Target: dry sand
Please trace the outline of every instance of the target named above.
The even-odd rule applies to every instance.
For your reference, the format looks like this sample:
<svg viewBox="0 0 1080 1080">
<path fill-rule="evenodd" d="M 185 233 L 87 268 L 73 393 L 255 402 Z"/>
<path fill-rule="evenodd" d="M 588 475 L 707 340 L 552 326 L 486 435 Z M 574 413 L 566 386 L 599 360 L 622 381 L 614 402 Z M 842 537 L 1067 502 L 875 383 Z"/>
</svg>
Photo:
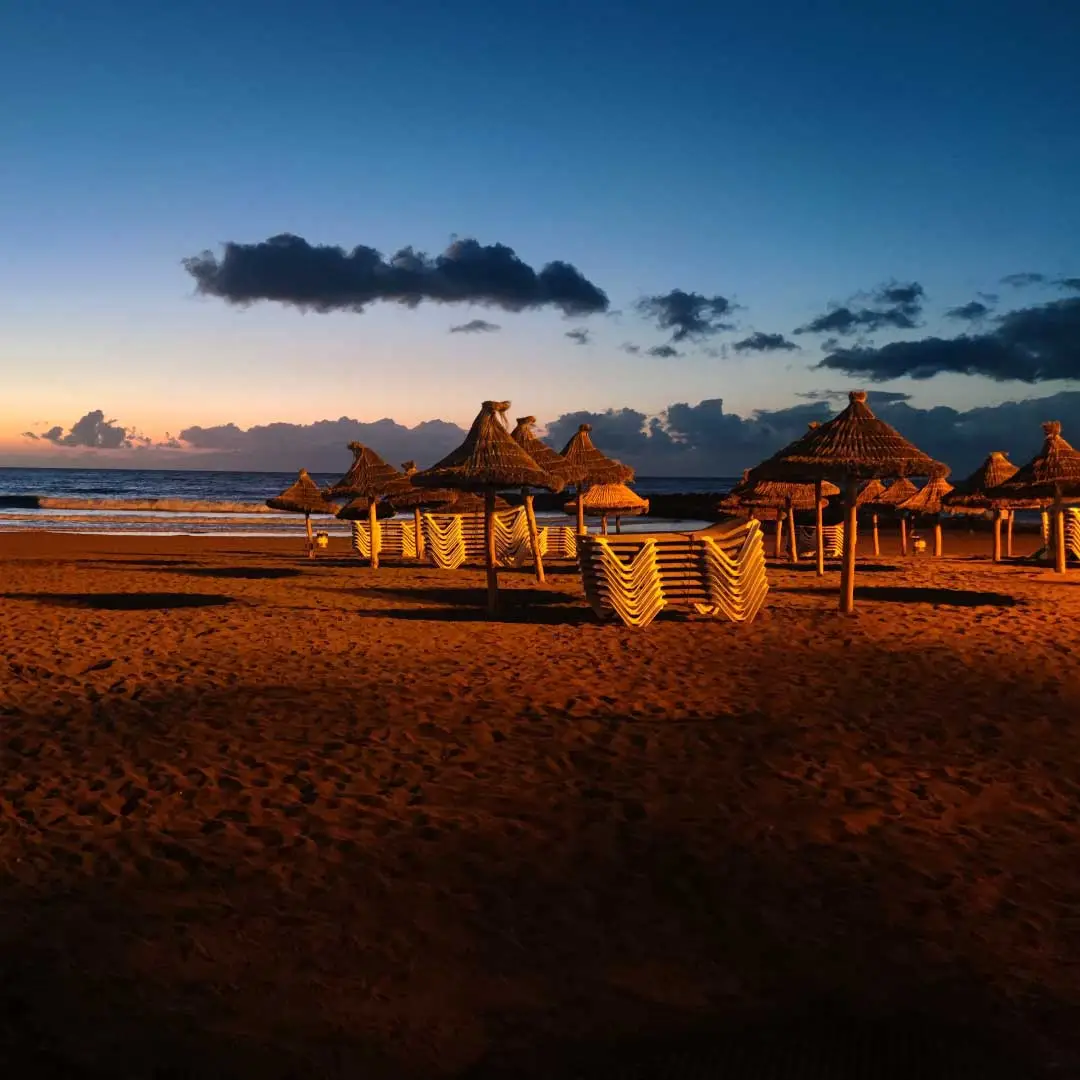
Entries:
<svg viewBox="0 0 1080 1080">
<path fill-rule="evenodd" d="M 862 568 L 856 616 L 835 613 L 837 578 L 774 565 L 769 606 L 752 627 L 664 616 L 645 632 L 595 623 L 569 565 L 539 588 L 525 572 L 504 573 L 505 621 L 481 618 L 483 573 L 389 565 L 374 573 L 339 546 L 312 563 L 301 557 L 301 541 L 19 535 L 0 536 L 0 1061 L 34 1060 L 29 1076 L 443 1077 L 518 1060 L 535 1064 L 570 1047 L 637 1047 L 642 1037 L 760 1022 L 774 1025 L 762 1044 L 781 1045 L 813 1002 L 812 1017 L 925 1012 L 1021 1043 L 1045 1062 L 1068 1060 L 1080 1047 L 1080 659 L 1080 576 L 986 561 L 987 536 L 948 535 L 948 559 L 884 557 Z M 880 1057 L 865 1075 L 890 1076 Z"/>
</svg>

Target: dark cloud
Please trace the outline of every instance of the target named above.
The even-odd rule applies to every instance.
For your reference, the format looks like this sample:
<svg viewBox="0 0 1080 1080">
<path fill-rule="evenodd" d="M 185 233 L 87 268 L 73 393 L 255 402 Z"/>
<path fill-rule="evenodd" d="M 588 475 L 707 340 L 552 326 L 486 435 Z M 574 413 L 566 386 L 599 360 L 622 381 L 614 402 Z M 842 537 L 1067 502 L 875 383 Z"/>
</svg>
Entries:
<svg viewBox="0 0 1080 1080">
<path fill-rule="evenodd" d="M 565 332 L 564 336 L 570 339 L 577 345 L 588 345 L 590 338 L 588 329 L 574 329 Z"/>
<path fill-rule="evenodd" d="M 1080 298 L 1069 298 L 1010 312 L 997 318 L 993 329 L 984 333 L 963 335 L 952 339 L 932 337 L 917 341 L 891 343 L 879 348 L 865 347 L 835 351 L 826 356 L 817 366 L 879 381 L 905 376 L 917 379 L 927 379 L 944 372 L 984 376 L 997 381 L 1018 381 L 1030 383 L 1059 379 L 1080 379 Z"/>
<path fill-rule="evenodd" d="M 744 468 L 753 466 L 805 432 L 808 421 L 828 419 L 844 401 L 808 401 L 788 408 L 755 411 L 742 416 L 725 411 L 722 399 L 710 399 L 694 405 L 675 403 L 653 418 L 630 408 L 599 413 L 580 412 L 564 415 L 548 425 L 547 442 L 560 448 L 581 423 L 592 423 L 595 445 L 637 469 L 640 476 L 738 476 Z M 1024 463 L 1042 443 L 1041 422 L 1049 417 L 1062 420 L 1066 437 L 1080 438 L 1080 392 L 1064 392 L 1045 398 L 961 411 L 945 407 L 922 409 L 886 394 L 870 400 L 875 411 L 925 452 L 952 465 L 955 475 L 967 475 L 984 459 L 989 449 L 1006 450 L 1014 462 Z"/>
<path fill-rule="evenodd" d="M 977 322 L 986 318 L 991 313 L 991 308 L 980 301 L 971 301 L 966 304 L 949 309 L 945 313 L 946 317 L 953 319 Z"/>
<path fill-rule="evenodd" d="M 1080 291 L 1080 277 L 1069 277 L 1059 279 L 1058 283 L 1061 287 L 1077 291 Z"/>
<path fill-rule="evenodd" d="M 1021 272 L 1007 275 L 1001 279 L 1002 284 L 1007 284 L 1015 288 L 1021 288 L 1036 284 L 1044 283 L 1046 279 L 1045 274 L 1034 272 Z"/>
<path fill-rule="evenodd" d="M 875 332 L 884 329 L 910 330 L 917 328 L 925 297 L 924 288 L 918 282 L 904 283 L 891 282 L 883 285 L 872 291 L 867 298 L 872 306 L 854 306 L 854 300 L 842 305 L 833 303 L 828 311 L 795 330 L 795 334 L 812 333 L 826 333 L 832 335 L 847 336 L 859 331 Z"/>
<path fill-rule="evenodd" d="M 621 350 L 631 355 L 638 355 L 641 351 L 641 346 L 630 343 L 623 343 L 620 347 Z"/>
<path fill-rule="evenodd" d="M 771 333 L 755 332 L 748 337 L 733 344 L 733 349 L 738 352 L 750 352 L 789 351 L 798 350 L 799 346 L 785 338 L 781 333 Z"/>
<path fill-rule="evenodd" d="M 997 304 L 1000 298 L 997 293 L 978 291 L 977 296 L 987 304 L 993 306 Z"/>
<path fill-rule="evenodd" d="M 682 356 L 683 354 L 672 346 L 667 344 L 653 346 L 646 350 L 649 356 L 657 358 L 670 358 Z"/>
<path fill-rule="evenodd" d="M 427 421 L 410 428 L 387 418 L 367 423 L 344 417 L 335 420 L 324 420 L 309 424 L 273 423 L 244 429 L 233 423 L 209 427 L 192 426 L 180 431 L 179 438 L 190 450 L 199 452 L 211 468 L 211 461 L 222 467 L 286 471 L 304 467 L 314 471 L 344 471 L 350 459 L 346 444 L 356 440 L 374 448 L 391 463 L 413 459 L 421 463 L 434 463 L 461 443 L 466 433 L 460 426 L 439 420 Z"/>
<path fill-rule="evenodd" d="M 455 239 L 442 255 L 432 258 L 407 246 L 387 259 L 372 247 L 358 246 L 349 251 L 337 246 L 313 245 L 296 235 L 282 234 L 255 244 L 227 242 L 220 261 L 209 251 L 182 261 L 185 269 L 195 279 L 197 292 L 243 306 L 258 301 L 273 301 L 317 312 L 346 311 L 363 312 L 368 305 L 382 300 L 414 307 L 422 302 L 482 304 L 514 312 L 555 306 L 569 316 L 606 312 L 610 304 L 605 293 L 570 264 L 560 261 L 550 262 L 538 272 L 521 260 L 511 248 L 501 244 L 482 245 L 473 239 Z"/>
<path fill-rule="evenodd" d="M 449 327 L 449 333 L 490 333 L 499 331 L 502 328 L 498 325 L 481 319 L 473 319 L 466 323 Z"/>
<path fill-rule="evenodd" d="M 42 433 L 24 432 L 23 437 L 38 441 L 47 441 L 59 446 L 101 449 L 115 449 L 125 448 L 151 441 L 137 434 L 134 429 L 128 429 L 116 424 L 115 420 L 106 420 L 103 410 L 92 410 L 76 421 L 67 432 L 59 424 Z"/>
<path fill-rule="evenodd" d="M 654 320 L 659 329 L 672 332 L 672 341 L 677 342 L 689 339 L 703 339 L 733 328 L 733 324 L 726 319 L 737 310 L 737 305 L 723 296 L 708 297 L 699 294 L 676 289 L 667 294 L 644 297 L 637 302 L 636 309 L 645 317 Z"/>
<path fill-rule="evenodd" d="M 836 389 L 821 389 L 797 393 L 795 396 L 806 400 L 819 401 L 830 401 L 838 403 L 847 403 L 849 391 Z M 908 401 L 911 397 L 909 393 L 888 391 L 869 391 L 868 396 L 868 402 L 873 406 Z"/>
</svg>

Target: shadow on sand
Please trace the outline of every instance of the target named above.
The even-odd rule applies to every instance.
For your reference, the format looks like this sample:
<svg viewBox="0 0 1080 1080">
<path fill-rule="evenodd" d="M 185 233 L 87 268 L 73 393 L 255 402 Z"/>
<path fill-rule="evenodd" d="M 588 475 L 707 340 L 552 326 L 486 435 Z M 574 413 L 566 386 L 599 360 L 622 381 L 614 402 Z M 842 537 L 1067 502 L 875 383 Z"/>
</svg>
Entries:
<svg viewBox="0 0 1080 1080">
<path fill-rule="evenodd" d="M 235 602 L 234 597 L 218 594 L 180 593 L 10 593 L 1 595 L 3 599 L 37 602 L 48 606 L 107 611 L 164 610 L 187 608 L 201 608 L 227 605 Z"/>
<path fill-rule="evenodd" d="M 960 607 L 1012 607 L 1022 603 L 1010 595 L 986 591 L 922 587 L 855 586 L 855 600 L 908 604 L 924 604 Z M 835 590 L 831 585 L 820 588 L 775 586 L 769 591 L 784 594 L 807 595 L 819 595 Z"/>
</svg>

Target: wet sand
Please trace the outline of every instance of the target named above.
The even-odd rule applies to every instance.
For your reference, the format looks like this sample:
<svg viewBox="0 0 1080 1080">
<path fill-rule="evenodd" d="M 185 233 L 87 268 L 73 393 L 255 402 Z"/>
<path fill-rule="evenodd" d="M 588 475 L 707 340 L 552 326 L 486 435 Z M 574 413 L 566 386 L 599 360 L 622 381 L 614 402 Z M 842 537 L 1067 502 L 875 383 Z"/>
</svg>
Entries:
<svg viewBox="0 0 1080 1080">
<path fill-rule="evenodd" d="M 340 544 L 310 563 L 297 540 L 0 535 L 0 1062 L 34 1061 L 34 1076 L 150 1076 L 161 1061 L 183 1076 L 432 1077 L 529 1073 L 567 1046 L 634 1055 L 642 1038 L 768 1023 L 779 1046 L 809 1010 L 814 1017 L 930 1016 L 1033 1053 L 1041 1062 L 1080 1061 L 1080 570 L 1061 580 L 1037 566 L 988 563 L 988 536 L 948 533 L 945 559 L 900 558 L 887 535 L 883 557 L 861 564 L 855 617 L 836 614 L 836 563 L 822 584 L 808 568 L 771 563 L 768 607 L 752 627 L 663 615 L 645 633 L 594 621 L 572 566 L 557 563 L 543 588 L 526 572 L 505 572 L 503 621 L 482 618 L 483 573 L 388 565 L 373 573 Z"/>
</svg>

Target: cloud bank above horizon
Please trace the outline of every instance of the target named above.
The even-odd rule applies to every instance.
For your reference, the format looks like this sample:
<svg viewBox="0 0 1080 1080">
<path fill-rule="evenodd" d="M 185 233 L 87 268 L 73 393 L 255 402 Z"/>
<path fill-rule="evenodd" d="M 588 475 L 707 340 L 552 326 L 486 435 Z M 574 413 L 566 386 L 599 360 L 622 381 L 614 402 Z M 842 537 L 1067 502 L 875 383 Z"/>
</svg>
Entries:
<svg viewBox="0 0 1080 1080">
<path fill-rule="evenodd" d="M 29 432 L 24 436 L 32 447 L 48 444 L 49 454 L 40 456 L 38 464 L 95 467 L 224 469 L 251 471 L 292 471 L 300 467 L 327 473 L 347 466 L 350 440 L 370 445 L 391 463 L 414 459 L 424 467 L 443 456 L 462 442 L 467 428 L 442 420 L 426 421 L 411 427 L 387 418 L 368 423 L 347 417 L 304 424 L 279 422 L 243 428 L 235 424 L 185 427 L 176 438 L 154 441 L 109 422 L 103 435 L 104 412 L 93 409 L 66 430 L 55 426 L 42 435 Z M 604 451 L 635 467 L 640 475 L 693 476 L 738 475 L 805 432 L 808 422 L 825 420 L 845 403 L 847 391 L 825 388 L 800 394 L 802 402 L 785 408 L 755 410 L 743 416 L 725 410 L 723 398 L 674 403 L 655 416 L 630 408 L 565 413 L 548 422 L 544 440 L 560 450 L 583 422 L 592 425 L 594 442 Z M 869 401 L 875 412 L 935 459 L 946 461 L 960 477 L 973 470 L 991 450 L 1005 450 L 1019 465 L 1042 445 L 1041 422 L 1057 418 L 1080 443 L 1080 391 L 1065 391 L 1042 398 L 960 410 L 939 406 L 924 409 L 911 405 L 906 392 L 869 391 Z"/>
</svg>

